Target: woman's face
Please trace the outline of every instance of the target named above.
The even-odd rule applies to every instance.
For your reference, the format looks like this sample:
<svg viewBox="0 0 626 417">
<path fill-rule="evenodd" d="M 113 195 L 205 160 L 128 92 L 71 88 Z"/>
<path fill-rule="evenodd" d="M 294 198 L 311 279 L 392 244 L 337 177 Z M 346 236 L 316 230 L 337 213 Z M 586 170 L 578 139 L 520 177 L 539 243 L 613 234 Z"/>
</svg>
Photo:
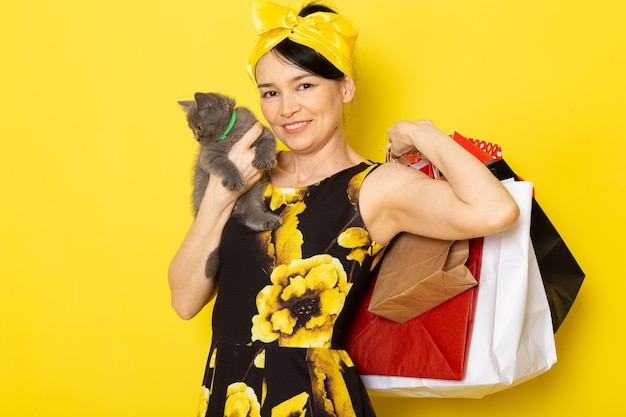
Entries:
<svg viewBox="0 0 626 417">
<path fill-rule="evenodd" d="M 256 75 L 260 96 L 261 109 L 267 121 L 276 135 L 286 146 L 295 151 L 314 151 L 336 140 L 343 140 L 343 104 L 352 100 L 354 93 L 354 82 L 347 77 L 340 81 L 326 79 L 301 69 L 286 61 L 273 52 L 269 52 L 260 59 L 256 67 Z"/>
</svg>

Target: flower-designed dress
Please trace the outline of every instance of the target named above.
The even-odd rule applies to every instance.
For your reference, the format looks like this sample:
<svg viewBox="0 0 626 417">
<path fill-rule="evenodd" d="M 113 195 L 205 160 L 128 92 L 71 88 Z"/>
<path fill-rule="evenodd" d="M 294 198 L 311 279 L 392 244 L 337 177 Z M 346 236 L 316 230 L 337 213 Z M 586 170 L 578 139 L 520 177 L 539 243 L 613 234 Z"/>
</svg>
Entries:
<svg viewBox="0 0 626 417">
<path fill-rule="evenodd" d="M 220 246 L 219 289 L 213 312 L 213 340 L 207 363 L 198 415 L 214 417 L 247 416 L 289 417 L 296 416 L 374 416 L 366 391 L 348 354 L 342 349 L 341 341 L 356 302 L 365 290 L 383 249 L 370 239 L 360 214 L 358 205 L 359 191 L 364 178 L 379 165 L 369 162 L 364 162 L 333 175 L 311 186 L 299 188 L 281 188 L 268 184 L 265 195 L 269 208 L 282 217 L 284 224 L 274 231 L 254 232 L 232 217 L 226 224 Z"/>
</svg>

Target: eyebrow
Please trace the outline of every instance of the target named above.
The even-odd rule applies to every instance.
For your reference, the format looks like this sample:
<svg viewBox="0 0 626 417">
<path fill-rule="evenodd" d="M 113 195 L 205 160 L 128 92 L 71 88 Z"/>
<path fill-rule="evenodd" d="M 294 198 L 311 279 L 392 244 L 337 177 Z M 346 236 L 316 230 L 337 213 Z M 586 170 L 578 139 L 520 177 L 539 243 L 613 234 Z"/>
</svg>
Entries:
<svg viewBox="0 0 626 417">
<path fill-rule="evenodd" d="M 294 77 L 289 80 L 291 82 L 296 82 L 308 77 L 315 76 L 315 74 L 310 73 L 306 72 L 308 73 L 301 74 Z M 258 88 L 265 88 L 274 86 L 274 83 L 265 83 L 261 84 L 258 84 Z"/>
</svg>

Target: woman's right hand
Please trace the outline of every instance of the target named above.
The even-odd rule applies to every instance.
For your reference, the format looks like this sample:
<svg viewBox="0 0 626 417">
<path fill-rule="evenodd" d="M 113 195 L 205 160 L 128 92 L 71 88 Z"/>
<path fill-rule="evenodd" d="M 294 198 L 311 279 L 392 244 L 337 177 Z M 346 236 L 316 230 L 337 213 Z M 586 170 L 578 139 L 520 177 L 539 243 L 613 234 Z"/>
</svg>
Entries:
<svg viewBox="0 0 626 417">
<path fill-rule="evenodd" d="M 264 127 L 260 122 L 256 122 L 238 141 L 234 143 L 227 156 L 238 169 L 245 183 L 244 187 L 238 191 L 231 191 L 221 185 L 222 181 L 221 178 L 214 178 L 211 175 L 208 189 L 214 180 L 215 188 L 204 195 L 210 194 L 212 199 L 220 199 L 220 197 L 226 200 L 235 200 L 251 188 L 257 182 L 263 177 L 263 171 L 256 168 L 252 165 L 256 153 L 256 149 L 253 145 L 263 132 Z"/>
<path fill-rule="evenodd" d="M 171 293 L 172 304 L 177 313 L 184 319 L 189 319 L 193 317 L 206 305 L 216 292 L 217 284 L 215 277 L 205 277 L 207 257 L 219 247 L 224 227 L 230 216 L 238 197 L 246 191 L 255 183 L 261 179 L 263 173 L 251 165 L 256 151 L 253 145 L 263 131 L 263 126 L 258 122 L 234 144 L 228 155 L 232 162 L 236 165 L 245 181 L 245 185 L 241 191 L 233 192 L 223 186 L 221 178 L 211 175 L 204 196 L 197 214 L 188 231 L 180 247 L 171 262 L 168 275 Z"/>
<path fill-rule="evenodd" d="M 243 189 L 239 193 L 239 195 L 245 193 L 248 189 L 262 178 L 263 171 L 256 168 L 251 164 L 256 154 L 256 149 L 253 145 L 263 132 L 264 127 L 260 122 L 256 122 L 233 146 L 228 155 L 229 159 L 237 166 L 246 184 Z"/>
<path fill-rule="evenodd" d="M 263 171 L 259 170 L 251 164 L 255 157 L 256 148 L 252 146 L 262 133 L 264 128 L 260 122 L 256 122 L 238 141 L 234 143 L 228 154 L 228 157 L 238 170 L 245 183 L 243 187 L 238 191 L 234 191 L 224 186 L 221 178 L 214 174 L 209 175 L 209 179 L 199 211 L 199 215 L 203 210 L 204 206 L 211 205 L 223 208 L 235 203 L 238 198 L 252 187 L 257 182 L 262 178 Z"/>
</svg>

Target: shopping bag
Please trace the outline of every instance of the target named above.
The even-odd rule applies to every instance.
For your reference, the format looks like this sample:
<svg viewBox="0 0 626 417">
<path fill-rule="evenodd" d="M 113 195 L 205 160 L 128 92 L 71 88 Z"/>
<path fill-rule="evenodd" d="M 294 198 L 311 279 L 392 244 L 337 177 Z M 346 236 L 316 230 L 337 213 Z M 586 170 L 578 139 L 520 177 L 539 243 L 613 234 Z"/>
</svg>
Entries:
<svg viewBox="0 0 626 417">
<path fill-rule="evenodd" d="M 393 160 L 398 163 L 412 168 L 417 169 L 434 179 L 439 179 L 440 175 L 438 170 L 429 160 L 424 158 L 421 154 L 406 154 L 398 158 L 393 158 L 389 148 L 387 152 L 387 162 L 391 162 Z"/>
<path fill-rule="evenodd" d="M 556 332 L 564 320 L 575 300 L 584 280 L 585 275 L 578 263 L 560 235 L 535 198 L 533 198 L 532 203 L 530 235 L 550 306 L 553 326 L 553 331 Z M 499 179 L 512 177 L 519 181 L 520 179 L 502 158 L 489 163 L 488 167 Z"/>
<path fill-rule="evenodd" d="M 533 196 L 531 215 L 530 237 L 532 242 L 550 307 L 554 332 L 556 332 L 564 320 L 575 300 L 585 278 L 585 274 L 562 238 L 548 217 L 535 198 Z M 469 139 L 456 132 L 452 136 L 454 140 L 470 152 L 485 164 L 498 179 L 502 180 L 513 177 L 517 182 L 522 180 L 501 157 L 502 153 L 499 146 L 488 142 Z"/>
<path fill-rule="evenodd" d="M 369 374 L 366 369 L 361 370 L 364 384 L 372 394 L 412 397 L 482 398 L 486 395 L 514 386 L 549 370 L 556 361 L 556 354 L 550 309 L 530 237 L 530 216 L 532 204 L 532 183 L 511 181 L 505 184 L 520 207 L 521 215 L 515 225 L 506 231 L 485 237 L 483 243 L 476 304 L 464 376 L 461 380 L 449 380 L 438 378 L 419 378 L 391 376 L 387 373 Z M 412 345 L 405 349 L 403 362 L 421 361 L 421 351 L 416 351 Z M 385 360 L 371 356 L 370 361 Z M 355 362 L 358 370 L 361 365 Z"/>
<path fill-rule="evenodd" d="M 431 309 L 425 313 L 403 323 L 394 322 L 367 311 L 376 281 L 374 281 L 358 306 L 354 321 L 352 322 L 344 344 L 357 368 L 362 373 L 369 374 L 452 379 L 462 379 L 466 363 L 476 301 L 476 286 Z M 469 254 L 466 266 L 475 278 L 479 281 L 482 252 L 482 238 L 469 240 Z"/>
<path fill-rule="evenodd" d="M 449 241 L 428 238 L 407 233 L 402 233 L 396 236 L 385 252 L 369 305 L 369 311 L 380 316 L 399 323 L 403 323 L 433 308 L 463 292 L 475 286 L 477 282 L 470 270 L 465 266 L 469 252 L 469 240 Z M 388 147 L 387 152 L 387 162 L 393 161 L 421 171 L 432 178 L 439 179 L 439 172 L 433 164 L 419 154 L 406 154 L 399 158 L 393 158 Z"/>
<path fill-rule="evenodd" d="M 370 301 L 368 310 L 377 315 L 399 323 L 403 323 L 431 309 L 476 285 L 477 281 L 465 264 L 469 255 L 469 240 L 454 241 L 434 239 L 407 233 L 402 233 L 395 237 L 385 252 Z"/>
</svg>

